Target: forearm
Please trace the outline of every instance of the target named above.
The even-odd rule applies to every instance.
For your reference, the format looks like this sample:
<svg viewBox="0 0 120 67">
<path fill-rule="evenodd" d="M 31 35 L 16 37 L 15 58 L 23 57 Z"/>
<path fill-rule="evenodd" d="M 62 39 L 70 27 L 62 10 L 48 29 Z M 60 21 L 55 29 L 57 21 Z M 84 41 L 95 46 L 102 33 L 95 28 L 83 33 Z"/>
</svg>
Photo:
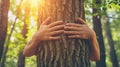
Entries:
<svg viewBox="0 0 120 67">
<path fill-rule="evenodd" d="M 28 42 L 24 49 L 23 54 L 28 57 L 36 54 L 39 41 L 37 41 L 37 39 L 35 35 L 34 35 L 32 39 Z"/>
<path fill-rule="evenodd" d="M 91 40 L 90 38 L 90 42 L 91 46 L 90 44 L 91 47 L 90 52 L 90 57 L 89 55 L 90 59 L 90 60 L 95 61 L 101 60 L 100 59 L 100 53 L 98 41 L 97 40 L 95 35 Z"/>
</svg>

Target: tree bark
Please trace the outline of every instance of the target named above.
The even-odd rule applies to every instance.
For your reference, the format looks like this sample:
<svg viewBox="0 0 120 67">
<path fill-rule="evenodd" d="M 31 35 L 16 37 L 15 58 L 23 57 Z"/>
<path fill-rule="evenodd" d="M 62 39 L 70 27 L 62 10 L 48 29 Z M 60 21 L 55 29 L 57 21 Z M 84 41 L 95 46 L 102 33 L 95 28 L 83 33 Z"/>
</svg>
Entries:
<svg viewBox="0 0 120 67">
<path fill-rule="evenodd" d="M 94 5 L 93 6 L 93 23 L 94 31 L 95 31 L 97 36 L 100 49 L 100 61 L 96 62 L 96 67 L 106 67 L 106 61 L 105 63 L 106 58 L 105 53 L 105 47 L 103 38 L 102 31 L 101 18 L 101 14 L 100 16 L 101 11 L 100 8 L 101 4 L 101 0 L 97 0 L 93 1 Z"/>
<path fill-rule="evenodd" d="M 40 45 L 38 48 L 37 61 L 38 67 L 89 67 L 88 50 L 88 42 L 87 40 L 75 39 L 68 39 L 65 35 L 61 35 L 61 40 L 57 41 L 49 41 L 49 42 L 47 41 L 41 44 Z M 79 17 L 83 18 L 84 20 L 84 0 L 39 0 L 39 4 L 38 19 L 38 27 L 40 26 L 41 22 L 43 22 L 46 18 L 50 16 L 51 18 L 52 16 L 52 21 L 61 20 L 65 21 L 64 22 L 64 23 L 71 22 L 75 22 L 75 19 Z"/>
<path fill-rule="evenodd" d="M 0 62 L 1 60 L 2 55 L 4 48 L 4 44 L 7 33 L 7 29 L 8 19 L 8 13 L 10 1 L 8 0 L 3 0 L 1 1 L 0 2 Z"/>
</svg>

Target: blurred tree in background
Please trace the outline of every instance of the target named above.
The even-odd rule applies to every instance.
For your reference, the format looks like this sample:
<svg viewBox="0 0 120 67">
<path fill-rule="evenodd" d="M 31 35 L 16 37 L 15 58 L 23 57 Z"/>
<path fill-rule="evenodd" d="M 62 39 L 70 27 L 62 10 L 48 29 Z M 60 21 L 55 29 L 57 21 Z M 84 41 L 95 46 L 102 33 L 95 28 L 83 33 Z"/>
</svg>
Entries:
<svg viewBox="0 0 120 67">
<path fill-rule="evenodd" d="M 105 52 L 105 47 L 102 33 L 102 28 L 101 15 L 101 9 L 100 9 L 102 5 L 101 6 L 102 0 L 93 0 L 93 6 L 92 4 L 93 14 L 93 26 L 95 32 L 96 32 L 98 43 L 99 41 L 100 53 L 100 61 L 97 61 L 96 63 L 96 67 L 106 67 L 106 63 L 105 62 L 106 58 L 105 55 L 106 57 Z"/>
<path fill-rule="evenodd" d="M 31 37 L 37 30 L 38 13 L 38 9 L 41 9 L 39 8 L 38 7 L 38 0 L 28 0 L 30 1 L 25 0 L 0 0 L 0 65 L 3 64 L 4 64 L 4 67 L 19 67 L 19 66 L 19 65 L 23 64 L 23 66 L 20 66 L 20 67 L 37 67 L 36 61 L 36 57 L 35 56 L 31 57 L 28 58 L 27 56 L 25 59 L 21 52 L 25 45 L 27 41 L 29 41 Z M 114 55 L 116 54 L 115 58 L 117 58 L 118 64 L 120 66 L 120 30 L 120 1 L 118 0 L 101 0 L 101 5 L 98 7 L 101 12 L 98 13 L 101 15 L 101 28 L 103 31 L 103 39 L 105 48 L 105 55 L 107 56 L 103 57 L 100 58 L 106 58 L 105 61 L 106 67 L 114 67 L 112 63 L 112 59 L 110 56 L 111 47 L 109 45 L 112 43 L 109 43 L 108 38 L 109 36 L 106 35 L 106 28 L 108 24 L 106 26 L 104 23 L 106 19 L 104 13 L 106 13 L 107 17 L 108 22 L 109 20 L 109 28 L 111 31 L 111 36 L 114 43 L 114 44 L 111 45 L 115 47 L 111 49 L 113 49 L 115 50 L 115 54 Z M 93 2 L 97 0 L 84 0 L 85 16 L 86 21 L 92 29 L 93 27 L 93 23 L 92 25 L 93 19 L 92 21 L 93 16 L 99 15 L 97 13 L 93 14 L 93 5 L 96 6 L 97 6 L 95 2 Z M 91 61 L 91 67 L 96 67 L 96 65 L 95 63 Z M 21 59 L 21 57 L 26 60 L 25 61 L 24 63 L 20 63 L 24 61 L 24 60 Z M 115 62 L 116 64 L 117 66 L 117 62 Z M 5 51 L 7 53 L 4 53 Z M 104 48 L 104 47 L 100 47 L 103 48 Z M 41 1 L 43 0 L 39 0 Z M 27 3 L 25 2 L 27 1 Z M 99 38 L 101 38 L 100 36 Z M 74 3 L 74 0 L 73 1 Z M 105 10 L 107 11 L 104 11 Z M 4 49 L 4 52 L 3 51 Z M 4 58 L 1 58 L 2 57 Z M 2 61 L 3 60 L 5 61 Z"/>
</svg>

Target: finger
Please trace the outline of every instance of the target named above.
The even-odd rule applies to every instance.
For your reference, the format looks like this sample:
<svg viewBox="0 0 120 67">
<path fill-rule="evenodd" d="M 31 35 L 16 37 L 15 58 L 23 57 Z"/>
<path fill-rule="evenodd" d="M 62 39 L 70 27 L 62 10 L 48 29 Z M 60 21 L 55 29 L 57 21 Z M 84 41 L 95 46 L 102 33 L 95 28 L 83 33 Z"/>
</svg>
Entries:
<svg viewBox="0 0 120 67">
<path fill-rule="evenodd" d="M 79 35 L 81 33 L 77 31 L 64 31 L 64 34 L 69 35 Z"/>
<path fill-rule="evenodd" d="M 66 23 L 66 26 L 70 26 L 79 27 L 83 26 L 81 24 L 71 23 Z"/>
<path fill-rule="evenodd" d="M 58 31 L 50 32 L 50 35 L 54 36 L 57 35 L 65 33 L 64 32 L 64 30 L 60 30 Z"/>
<path fill-rule="evenodd" d="M 59 30 L 61 29 L 64 29 L 64 25 L 60 25 L 53 27 L 48 30 L 52 31 Z"/>
<path fill-rule="evenodd" d="M 59 40 L 60 38 L 60 36 L 55 36 L 57 37 L 49 37 L 49 40 Z"/>
<path fill-rule="evenodd" d="M 42 23 L 46 25 L 47 25 L 51 23 L 51 17 L 49 17 Z"/>
<path fill-rule="evenodd" d="M 81 29 L 81 28 L 69 26 L 65 26 L 64 29 L 64 30 L 69 31 L 80 31 Z"/>
<path fill-rule="evenodd" d="M 77 18 L 77 21 L 81 24 L 86 24 L 86 22 L 81 18 Z"/>
<path fill-rule="evenodd" d="M 62 22 L 64 21 L 57 21 L 52 23 L 48 26 L 51 27 L 56 26 L 64 23 Z"/>
</svg>

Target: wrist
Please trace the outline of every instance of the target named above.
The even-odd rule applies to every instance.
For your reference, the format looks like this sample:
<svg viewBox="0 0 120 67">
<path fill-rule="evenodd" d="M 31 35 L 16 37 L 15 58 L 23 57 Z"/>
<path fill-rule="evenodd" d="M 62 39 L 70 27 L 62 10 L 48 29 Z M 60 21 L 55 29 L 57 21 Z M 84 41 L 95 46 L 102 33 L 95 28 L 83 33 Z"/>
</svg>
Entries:
<svg viewBox="0 0 120 67">
<path fill-rule="evenodd" d="M 37 33 L 35 33 L 32 39 L 33 39 L 34 42 L 38 44 L 40 42 L 39 35 L 38 37 Z"/>
<path fill-rule="evenodd" d="M 91 36 L 89 39 L 92 40 L 96 39 L 96 34 L 93 30 Z"/>
</svg>

